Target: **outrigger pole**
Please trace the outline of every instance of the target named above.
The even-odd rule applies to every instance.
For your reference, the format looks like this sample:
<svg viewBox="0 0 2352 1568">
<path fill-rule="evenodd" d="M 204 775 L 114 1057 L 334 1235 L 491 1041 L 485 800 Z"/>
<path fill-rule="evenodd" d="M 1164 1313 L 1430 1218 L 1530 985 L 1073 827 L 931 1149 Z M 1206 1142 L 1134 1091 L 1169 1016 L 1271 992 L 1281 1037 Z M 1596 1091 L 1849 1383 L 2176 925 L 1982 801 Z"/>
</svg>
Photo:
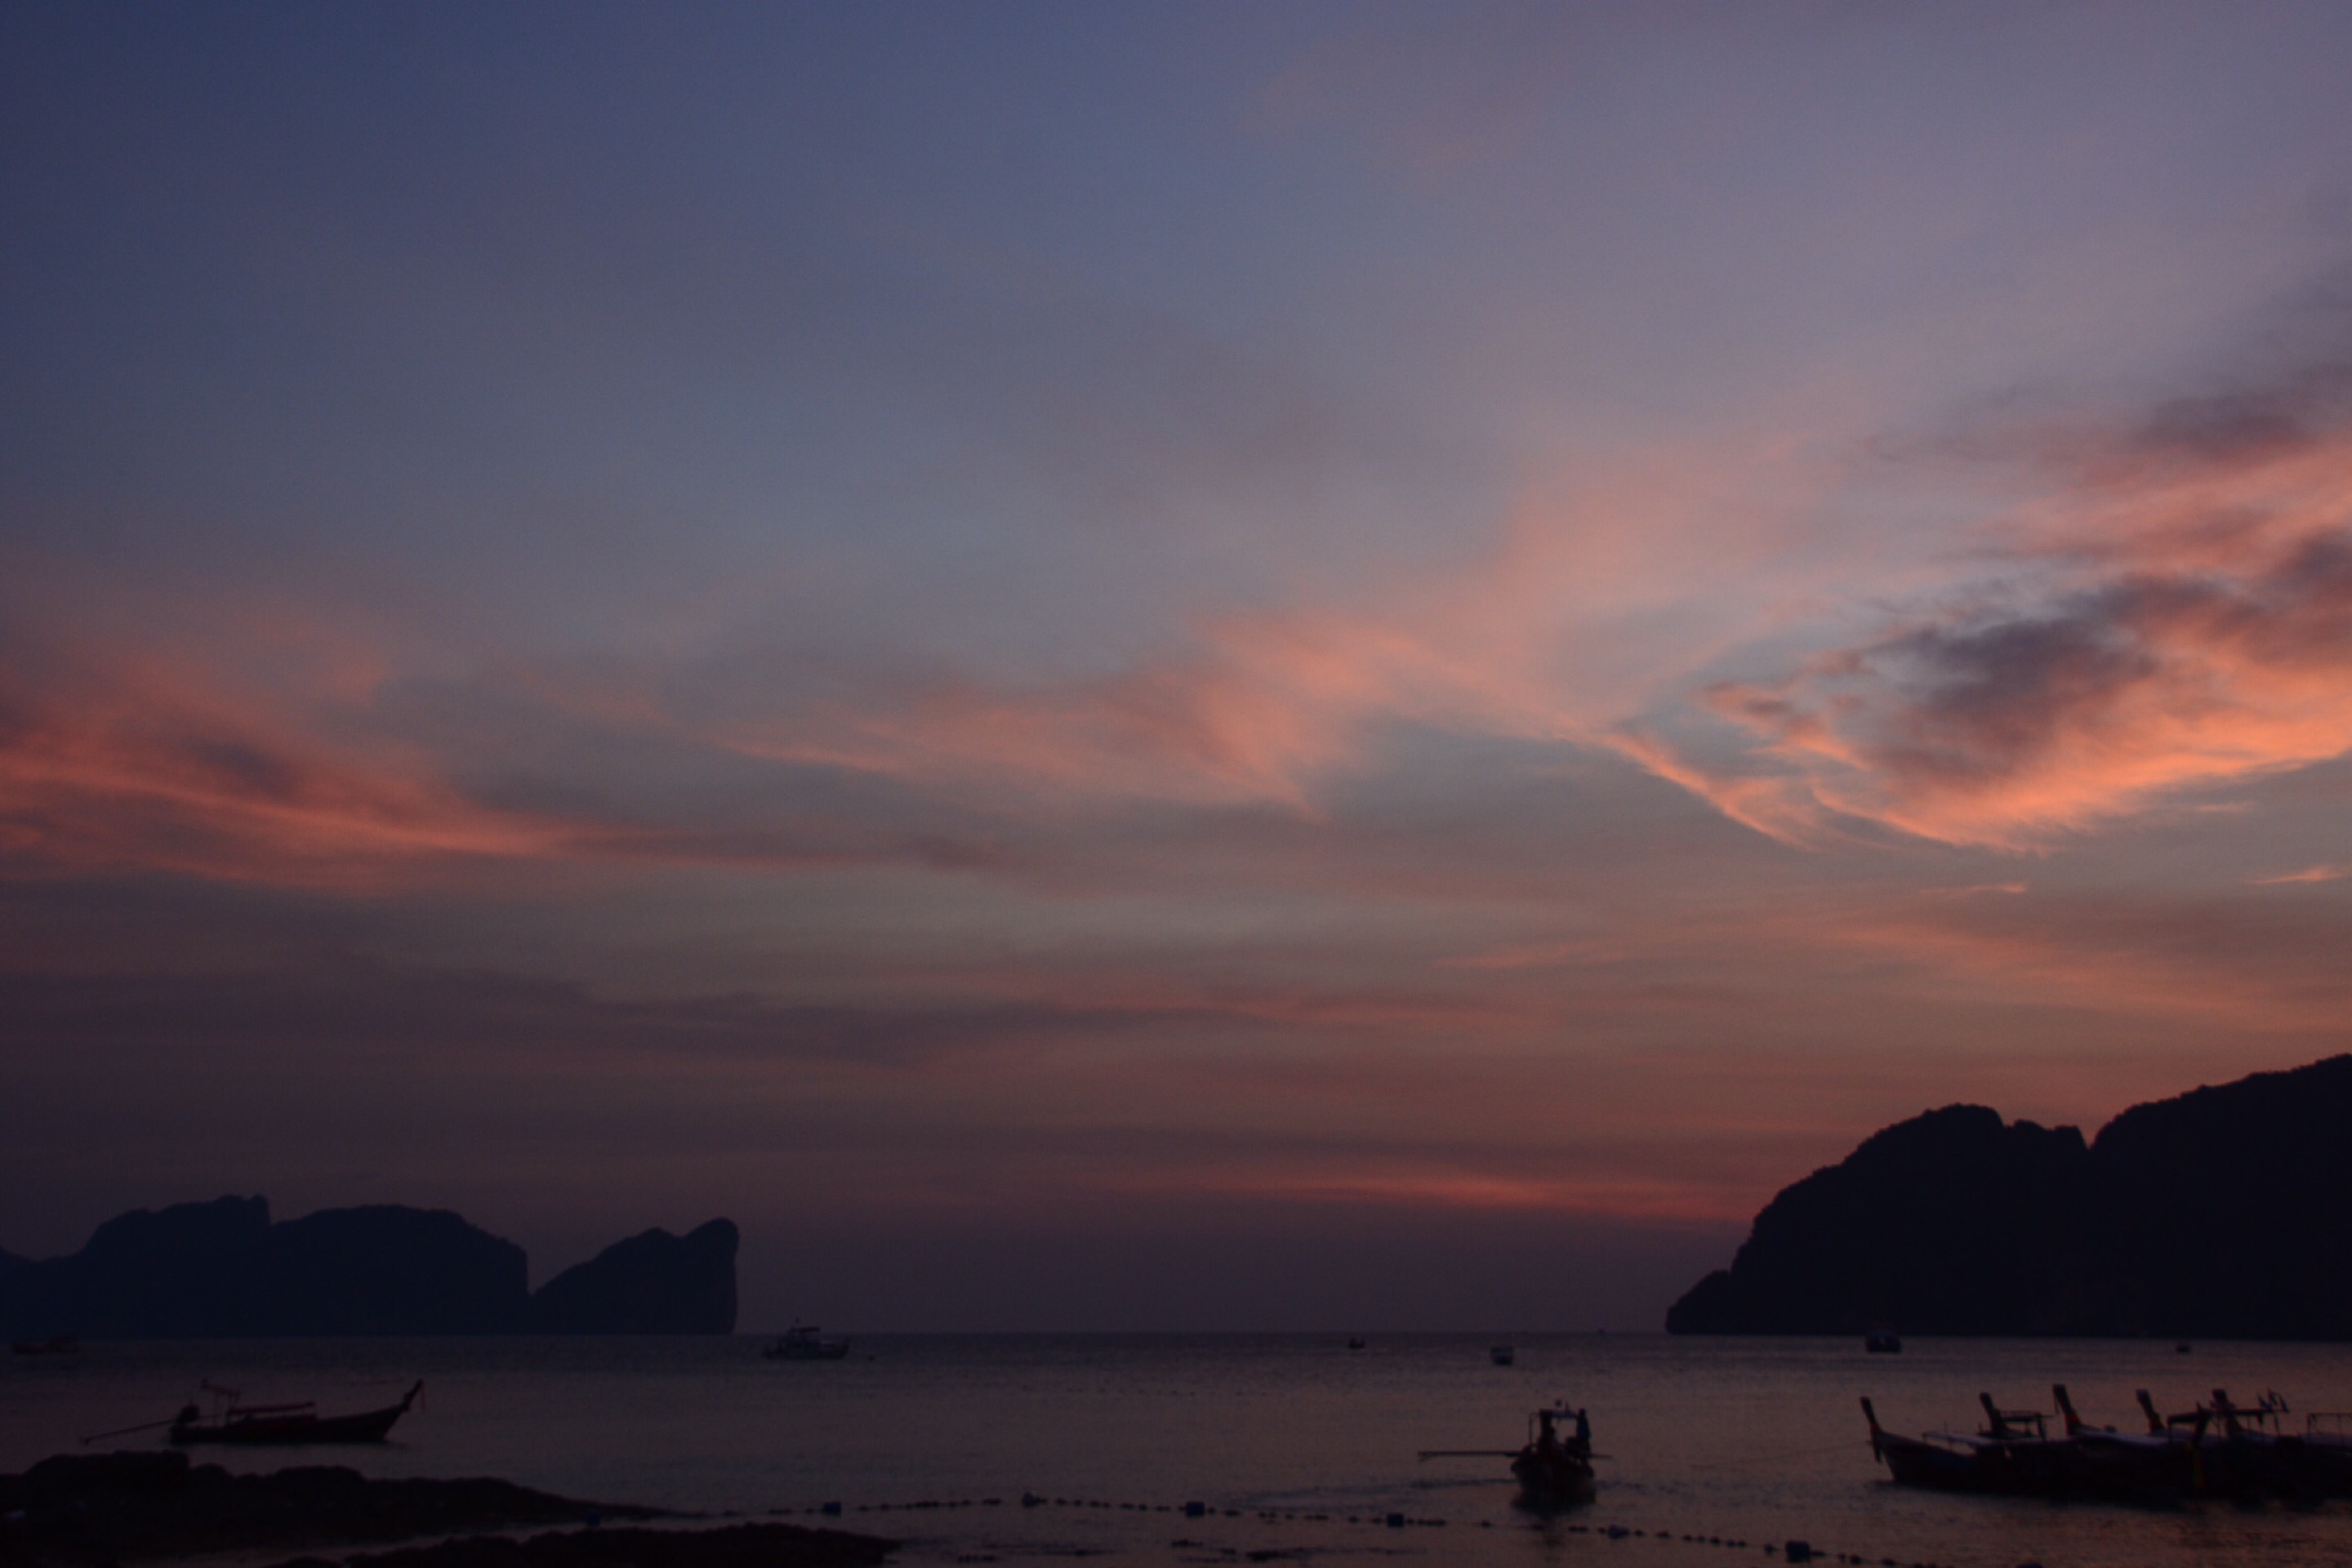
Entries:
<svg viewBox="0 0 2352 1568">
<path fill-rule="evenodd" d="M 79 1442 L 84 1446 L 104 1439 L 173 1425 L 173 1418 L 167 1419 L 156 1421 L 80 1437 Z"/>
</svg>

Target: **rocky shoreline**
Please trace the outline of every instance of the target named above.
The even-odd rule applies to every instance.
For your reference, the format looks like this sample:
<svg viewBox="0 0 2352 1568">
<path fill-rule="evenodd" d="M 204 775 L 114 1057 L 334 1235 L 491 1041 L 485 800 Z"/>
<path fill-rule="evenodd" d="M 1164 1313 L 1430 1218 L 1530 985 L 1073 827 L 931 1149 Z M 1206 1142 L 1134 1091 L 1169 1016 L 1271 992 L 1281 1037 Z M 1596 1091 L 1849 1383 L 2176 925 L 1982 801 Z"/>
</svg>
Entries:
<svg viewBox="0 0 2352 1568">
<path fill-rule="evenodd" d="M 343 1467 L 297 1467 L 268 1474 L 234 1474 L 216 1465 L 193 1465 L 182 1452 L 151 1450 L 52 1458 L 16 1476 L 0 1476 L 0 1568 L 114 1568 L 232 1552 L 316 1568 L 341 1561 L 361 1568 L 844 1568 L 881 1562 L 895 1543 L 847 1532 L 767 1523 L 681 1528 L 607 1527 L 606 1521 L 648 1521 L 677 1517 L 662 1510 L 563 1498 L 495 1479 L 374 1479 Z M 397 1548 L 353 1556 L 355 1548 Z M 500 1532 L 544 1531 L 524 1539 Z"/>
<path fill-rule="evenodd" d="M 860 1568 L 882 1563 L 897 1543 L 850 1532 L 772 1523 L 745 1523 L 690 1529 L 595 1528 L 518 1538 L 478 1535 L 410 1548 L 350 1556 L 339 1561 L 312 1556 L 288 1561 L 276 1568 Z"/>
</svg>

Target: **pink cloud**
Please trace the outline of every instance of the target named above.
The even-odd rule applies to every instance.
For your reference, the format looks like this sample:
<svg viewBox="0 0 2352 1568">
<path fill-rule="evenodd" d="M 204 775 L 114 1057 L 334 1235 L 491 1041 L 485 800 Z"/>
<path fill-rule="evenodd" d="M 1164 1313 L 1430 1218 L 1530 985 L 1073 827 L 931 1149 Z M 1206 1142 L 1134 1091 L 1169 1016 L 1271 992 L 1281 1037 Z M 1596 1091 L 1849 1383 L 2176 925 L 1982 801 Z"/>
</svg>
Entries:
<svg viewBox="0 0 2352 1568">
<path fill-rule="evenodd" d="M 2253 877 L 2247 879 L 2251 886 L 2270 886 L 2329 882 L 2352 877 L 2352 866 L 2337 864 L 2319 864 L 2294 872 L 2262 877 Z"/>
<path fill-rule="evenodd" d="M 2066 436 L 2063 460 L 2043 456 L 2044 493 L 1981 526 L 1995 551 L 1954 557 L 1948 540 L 1879 540 L 1828 519 L 1850 466 L 1804 457 L 1800 442 L 1769 428 L 1559 467 L 1531 479 L 1489 548 L 1447 571 L 1401 573 L 1350 604 L 1301 604 L 1202 617 L 1177 652 L 1100 677 L 1012 682 L 977 673 L 922 681 L 843 670 L 828 682 L 737 679 L 715 700 L 667 666 L 505 658 L 479 673 L 513 700 L 690 762 L 697 752 L 887 777 L 926 798 L 1051 829 L 1073 810 L 1266 805 L 1315 817 L 1332 777 L 1370 765 L 1381 731 L 1400 723 L 1608 751 L 1781 843 L 1822 846 L 1874 826 L 1948 843 L 2025 848 L 2183 795 L 2337 756 L 2352 746 L 2352 437 L 2202 405 L 2131 433 Z M 336 880 L 356 864 L 459 858 L 799 867 L 885 856 L 980 866 L 972 846 L 923 847 L 920 824 L 877 837 L 814 817 L 787 830 L 667 819 L 664 802 L 604 816 L 488 808 L 449 782 L 467 761 L 385 739 L 375 696 L 448 652 L 327 634 L 313 619 L 243 605 L 196 634 L 147 631 L 65 683 L 24 684 L 0 776 L 5 842 L 79 864 L 152 864 L 206 875 Z M 1859 637 L 1857 606 L 1874 594 L 1902 608 Z"/>
<path fill-rule="evenodd" d="M 1835 477 L 1832 468 L 1799 458 L 1784 433 L 1764 432 L 1622 453 L 1606 464 L 1567 459 L 1528 480 L 1488 550 L 1447 571 L 1399 574 L 1354 605 L 1304 604 L 1204 617 L 1189 627 L 1189 648 L 1104 678 L 1017 686 L 973 677 L 771 706 L 696 727 L 704 739 L 748 755 L 869 772 L 948 788 L 1008 784 L 1055 796 L 1216 805 L 1265 802 L 1312 813 L 1319 783 L 1363 762 L 1367 737 L 1389 723 L 1601 746 L 1688 784 L 1698 778 L 1624 727 L 1704 662 L 1754 635 L 1818 587 L 1811 509 Z M 1764 827 L 1772 812 L 1761 786 L 1746 820 Z M 1715 796 L 1738 815 L 1737 785 Z"/>
<path fill-rule="evenodd" d="M 377 888 L 454 860 L 544 857 L 565 837 L 562 825 L 478 805 L 448 784 L 425 752 L 372 733 L 363 715 L 396 663 L 360 616 L 337 625 L 326 615 L 243 594 L 207 595 L 179 584 L 170 593 L 141 593 L 120 583 L 60 584 L 50 573 L 20 569 L 11 597 L 13 654 L 0 678 L 0 837 L 22 868 L 47 872 L 133 868 L 167 870 L 217 879 L 354 889 Z M 69 626 L 54 616 L 58 602 L 75 605 Z"/>
<path fill-rule="evenodd" d="M 2326 761 L 2352 749 L 2352 426 L 2303 437 L 2201 446 L 2178 435 L 2148 450 L 2149 437 L 2110 440 L 2067 467 L 2060 489 L 1994 525 L 2012 582 L 1913 616 L 1873 639 L 1818 652 L 1786 678 L 1716 682 L 1701 693 L 1706 707 L 1755 737 L 1755 751 L 1728 775 L 1685 763 L 1690 786 L 1740 819 L 1792 838 L 1853 817 L 1948 843 L 2021 847 L 2141 810 L 2173 796 Z"/>
</svg>

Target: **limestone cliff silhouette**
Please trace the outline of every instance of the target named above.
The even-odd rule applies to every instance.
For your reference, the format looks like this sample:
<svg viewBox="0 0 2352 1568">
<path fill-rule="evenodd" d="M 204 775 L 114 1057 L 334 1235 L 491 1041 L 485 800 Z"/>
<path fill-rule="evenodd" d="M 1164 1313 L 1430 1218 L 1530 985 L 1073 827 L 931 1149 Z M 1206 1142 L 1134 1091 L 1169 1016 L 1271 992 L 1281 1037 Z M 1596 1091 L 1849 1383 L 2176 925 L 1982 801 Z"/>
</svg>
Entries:
<svg viewBox="0 0 2352 1568">
<path fill-rule="evenodd" d="M 1687 1333 L 1859 1333 L 1882 1321 L 1917 1334 L 2053 1334 L 2352 1340 L 2352 1233 L 2339 1220 L 2352 1192 L 2352 1055 L 2284 1072 L 2261 1074 L 2124 1111 L 2086 1145 L 2076 1129 L 2008 1122 L 1984 1106 L 1951 1105 L 1881 1131 L 1843 1160 L 1783 1189 L 1759 1215 L 1730 1268 L 1704 1278 L 1668 1311 L 1666 1328 Z"/>
<path fill-rule="evenodd" d="M 274 1225 L 264 1197 L 229 1197 L 126 1214 L 100 1226 L 79 1253 L 35 1262 L 0 1252 L 0 1336 L 26 1339 L 69 1332 L 91 1339 L 172 1337 L 498 1334 L 526 1331 L 533 1317 L 524 1250 L 448 1211 L 382 1205 L 322 1212 Z M 709 1245 L 677 1262 L 685 1271 L 675 1291 L 698 1310 L 678 1312 L 660 1332 L 732 1331 L 734 1226 L 720 1220 L 726 1233 L 724 1258 L 714 1264 Z M 724 1274 L 725 1322 L 710 1306 L 719 1292 L 713 1267 Z M 639 1290 L 658 1294 L 650 1276 Z"/>
<path fill-rule="evenodd" d="M 572 1334 L 732 1332 L 737 1310 L 734 1262 L 740 1237 L 735 1225 L 718 1218 L 680 1237 L 657 1228 L 613 1245 L 593 1259 L 560 1273 L 532 1296 L 529 1318 L 531 1332 Z"/>
</svg>

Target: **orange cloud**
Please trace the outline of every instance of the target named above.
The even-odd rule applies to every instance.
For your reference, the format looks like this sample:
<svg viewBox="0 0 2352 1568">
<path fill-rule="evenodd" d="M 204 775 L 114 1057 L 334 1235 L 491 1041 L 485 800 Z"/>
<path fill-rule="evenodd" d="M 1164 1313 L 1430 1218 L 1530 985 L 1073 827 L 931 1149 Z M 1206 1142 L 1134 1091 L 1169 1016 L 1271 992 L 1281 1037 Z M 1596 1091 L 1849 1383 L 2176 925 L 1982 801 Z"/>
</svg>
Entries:
<svg viewBox="0 0 2352 1568">
<path fill-rule="evenodd" d="M 2338 756 L 2352 744 L 2352 433 L 2284 434 L 2241 409 L 2205 409 L 2122 436 L 2080 438 L 2042 497 L 1986 523 L 2000 589 L 1934 594 L 1968 563 L 1922 564 L 1943 542 L 1878 542 L 1826 521 L 1845 470 L 1771 430 L 1624 455 L 1530 483 L 1490 550 L 1450 570 L 1402 574 L 1352 606 L 1308 604 L 1203 618 L 1181 652 L 1103 677 L 1022 685 L 959 679 L 726 680 L 717 700 L 682 670 L 504 666 L 485 675 L 507 699 L 692 765 L 697 751 L 887 777 L 931 803 L 1033 824 L 1074 807 L 1270 805 L 1315 816 L 1332 775 L 1366 763 L 1381 727 L 1401 724 L 1588 747 L 1619 755 L 1751 829 L 1790 845 L 1824 845 L 1872 826 L 1949 843 L 2023 848 L 2179 795 Z M 154 865 L 210 875 L 336 881 L 394 861 L 475 857 L 798 866 L 888 855 L 964 867 L 988 862 L 985 830 L 951 845 L 910 817 L 876 835 L 826 821 L 678 821 L 663 799 L 593 822 L 478 805 L 448 781 L 455 760 L 383 740 L 374 696 L 436 653 L 401 658 L 248 605 L 201 637 L 143 636 L 66 682 L 19 682 L 0 768 L 0 842 L 68 864 Z M 1855 602 L 1878 591 L 1926 603 L 1874 637 L 1854 637 Z"/>
<path fill-rule="evenodd" d="M 226 880 L 353 888 L 379 885 L 400 865 L 459 857 L 544 856 L 562 839 L 559 826 L 477 806 L 435 778 L 422 760 L 383 745 L 331 747 L 299 719 L 250 694 L 231 694 L 192 661 L 149 656 L 87 662 L 34 689 L 20 680 L 0 691 L 0 831 L 13 852 L 34 865 L 73 871 L 128 868 L 174 870 Z M 331 684 L 352 677 L 348 666 L 324 671 Z"/>
<path fill-rule="evenodd" d="M 1949 976 L 1968 994 L 2080 1008 L 2098 1015 L 2177 1021 L 2190 1018 L 2239 1034 L 2263 1031 L 2339 1037 L 2352 990 L 2331 974 L 2323 980 L 2301 948 L 2311 942 L 2257 921 L 2235 933 L 2226 913 L 2193 908 L 2157 913 L 2063 902 L 2034 911 L 1971 910 L 1968 903 L 1924 900 L 1912 909 L 1875 909 L 1862 916 L 1826 920 L 1817 932 L 1822 942 L 1900 956 L 1927 974 Z"/>
<path fill-rule="evenodd" d="M 970 683 L 934 685 L 898 703 L 853 707 L 836 702 L 719 728 L 713 739 L 745 754 L 925 779 L 1008 780 L 1051 791 L 1207 805 L 1267 800 L 1304 806 L 1306 780 L 1352 754 L 1359 721 L 1370 711 L 1436 706 L 1437 693 L 1459 688 L 1468 675 L 1407 629 L 1335 614 L 1303 613 L 1227 619 L 1205 628 L 1206 651 L 1105 679 L 1027 691 L 992 690 Z"/>
<path fill-rule="evenodd" d="M 1685 783 L 1738 819 L 1794 839 L 1845 816 L 1943 842 L 2018 847 L 2142 809 L 2167 797 L 2330 760 L 2352 749 L 2352 424 L 2317 435 L 2210 449 L 2179 439 L 2152 452 L 2118 441 L 2077 462 L 2061 490 L 1995 526 L 2021 584 L 1921 616 L 1877 639 L 1818 655 L 1780 681 L 1727 681 L 1706 689 L 1706 704 L 1760 741 L 1756 755 L 1728 780 L 1684 762 Z"/>
<path fill-rule="evenodd" d="M 2246 879 L 2251 886 L 2270 886 L 2328 882 L 2352 877 L 2352 866 L 2337 864 L 2320 864 L 2290 873 Z"/>
<path fill-rule="evenodd" d="M 1058 795 L 1213 805 L 1265 802 L 1312 812 L 1318 782 L 1361 761 L 1367 735 L 1382 723 L 1411 722 L 1457 731 L 1581 742 L 1619 752 L 1688 784 L 1697 778 L 1624 727 L 1661 693 L 1782 610 L 1759 608 L 1758 596 L 1807 592 L 1815 566 L 1781 559 L 1831 474 L 1791 456 L 1786 437 L 1772 435 L 1635 452 L 1528 483 L 1491 550 L 1452 570 L 1401 576 L 1357 606 L 1308 605 L 1210 617 L 1194 625 L 1189 650 L 1106 678 L 1021 688 L 956 679 L 845 701 L 792 702 L 697 729 L 703 739 L 749 756 L 850 768 L 948 788 L 997 781 Z M 1750 825 L 1775 830 L 1759 786 Z M 1736 788 L 1717 796 L 1737 811 Z"/>
<path fill-rule="evenodd" d="M 1243 1196 L 1280 1201 L 1488 1210 L 1532 1210 L 1635 1221 L 1696 1224 L 1746 1219 L 1755 1206 L 1744 1192 L 1725 1191 L 1704 1183 L 1630 1174 L 1601 1177 L 1531 1178 L 1410 1164 L 1370 1165 L 1336 1158 L 1322 1168 L 1299 1170 L 1293 1162 L 1262 1167 L 1212 1166 L 1112 1179 L 1115 1190 L 1152 1194 L 1180 1194 Z"/>
</svg>

